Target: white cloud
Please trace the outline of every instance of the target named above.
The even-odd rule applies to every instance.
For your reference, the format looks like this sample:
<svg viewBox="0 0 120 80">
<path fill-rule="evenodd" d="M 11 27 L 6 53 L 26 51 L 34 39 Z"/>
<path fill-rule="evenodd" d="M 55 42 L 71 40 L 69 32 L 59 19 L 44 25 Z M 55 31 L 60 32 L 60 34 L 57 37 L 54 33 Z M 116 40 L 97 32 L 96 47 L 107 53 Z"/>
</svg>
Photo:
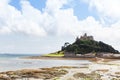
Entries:
<svg viewBox="0 0 120 80">
<path fill-rule="evenodd" d="M 21 5 L 22 9 L 23 10 L 19 11 L 14 7 L 10 5 L 9 5 L 7 1 L 6 0 L 5 5 L 0 12 L 1 12 L 0 16 L 1 24 L 0 22 L 1 27 L 0 29 L 0 33 L 6 33 L 17 32 L 34 35 L 41 36 L 45 36 L 46 34 L 53 35 L 63 35 L 67 33 L 68 34 L 70 34 L 74 32 L 70 30 L 72 29 L 71 28 L 74 30 L 74 25 L 69 25 L 69 23 L 73 23 L 75 18 L 74 18 L 73 14 L 73 10 L 71 9 L 65 10 L 59 9 L 65 4 L 67 4 L 67 0 L 53 0 L 51 3 L 51 0 L 48 0 L 46 3 L 46 8 L 45 8 L 43 13 L 41 13 L 41 11 L 35 8 L 30 4 L 28 0 L 21 0 Z"/>
<path fill-rule="evenodd" d="M 11 30 L 7 27 L 2 26 L 2 28 L 0 28 L 0 34 L 7 34 L 11 33 Z"/>
<path fill-rule="evenodd" d="M 112 23 L 118 20 L 119 18 L 120 20 L 120 4 L 119 6 L 120 0 L 102 0 L 104 1 L 98 0 L 85 0 L 87 4 L 88 3 L 90 7 L 90 8 L 97 11 L 99 16 L 102 17 L 100 18 L 110 23 Z"/>
<path fill-rule="evenodd" d="M 45 12 L 49 18 L 47 19 L 52 19 L 48 21 L 50 22 L 48 26 L 46 26 L 44 27 L 48 30 L 47 31 L 53 34 L 59 35 L 59 36 L 63 35 L 61 36 L 66 35 L 75 35 L 79 32 L 76 31 L 78 26 L 79 26 L 79 21 L 75 15 L 74 17 L 74 13 L 72 8 L 66 9 L 62 9 L 63 5 L 67 4 L 70 2 L 67 0 L 53 0 L 51 3 L 51 0 L 47 0 L 46 5 Z"/>
<path fill-rule="evenodd" d="M 14 7 L 8 4 L 9 2 L 7 0 L 3 3 L 5 4 L 2 4 L 2 7 L 0 11 L 0 33 L 4 34 L 14 32 L 22 33 L 31 35 L 40 36 L 45 36 L 46 34 L 46 33 L 43 28 L 39 25 L 37 21 L 39 21 L 38 18 L 40 18 L 40 13 L 42 13 L 38 10 L 32 7 L 29 3 L 30 2 L 23 0 L 25 1 L 21 1 L 22 5 L 22 13 L 19 11 Z"/>
</svg>

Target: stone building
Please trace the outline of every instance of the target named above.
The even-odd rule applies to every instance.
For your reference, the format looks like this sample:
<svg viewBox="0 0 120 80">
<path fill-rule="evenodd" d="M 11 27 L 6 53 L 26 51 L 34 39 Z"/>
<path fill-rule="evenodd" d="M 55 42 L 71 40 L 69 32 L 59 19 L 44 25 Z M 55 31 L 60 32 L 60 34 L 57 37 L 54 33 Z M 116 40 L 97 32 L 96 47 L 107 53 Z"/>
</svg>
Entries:
<svg viewBox="0 0 120 80">
<path fill-rule="evenodd" d="M 113 53 L 101 52 L 100 52 L 96 54 L 97 57 L 108 58 L 109 58 L 113 57 Z"/>
<path fill-rule="evenodd" d="M 93 36 L 87 36 L 87 33 L 84 34 L 84 35 L 80 37 L 80 40 L 94 40 Z"/>
<path fill-rule="evenodd" d="M 75 57 L 77 55 L 73 52 L 64 52 L 64 56 L 67 57 Z"/>
</svg>

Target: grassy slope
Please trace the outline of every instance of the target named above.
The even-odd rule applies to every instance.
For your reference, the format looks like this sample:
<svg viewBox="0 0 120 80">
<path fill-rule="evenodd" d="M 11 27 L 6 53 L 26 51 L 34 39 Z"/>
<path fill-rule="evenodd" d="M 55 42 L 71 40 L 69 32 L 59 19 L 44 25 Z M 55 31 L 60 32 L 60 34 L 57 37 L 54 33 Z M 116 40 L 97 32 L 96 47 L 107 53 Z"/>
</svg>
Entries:
<svg viewBox="0 0 120 80">
<path fill-rule="evenodd" d="M 59 52 L 51 53 L 43 55 L 43 56 L 52 57 L 60 57 L 64 56 L 64 52 L 62 51 Z"/>
</svg>

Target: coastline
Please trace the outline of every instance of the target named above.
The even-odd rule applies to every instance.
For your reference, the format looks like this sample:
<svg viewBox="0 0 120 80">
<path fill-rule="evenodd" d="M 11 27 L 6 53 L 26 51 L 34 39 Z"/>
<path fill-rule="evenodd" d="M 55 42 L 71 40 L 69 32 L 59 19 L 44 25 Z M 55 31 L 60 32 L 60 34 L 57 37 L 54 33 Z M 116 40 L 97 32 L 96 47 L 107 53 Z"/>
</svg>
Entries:
<svg viewBox="0 0 120 80">
<path fill-rule="evenodd" d="M 66 65 L 60 66 L 56 66 L 58 65 L 51 67 L 35 68 L 27 68 L 16 70 L 13 71 L 13 70 L 10 71 L 0 72 L 0 80 L 25 80 L 23 79 L 28 80 L 82 80 L 80 79 L 85 80 L 95 80 L 93 79 L 100 80 L 119 80 L 120 78 L 120 59 L 113 59 L 99 58 L 97 57 L 93 58 L 89 58 L 85 57 L 87 58 L 71 57 L 56 57 L 40 56 L 31 56 L 27 57 L 20 57 L 21 61 L 22 59 L 29 60 L 37 61 L 42 60 L 48 60 L 48 61 L 50 60 L 58 62 L 56 61 L 59 60 L 64 60 L 62 61 L 67 60 L 67 61 L 71 60 L 74 60 L 75 62 L 78 61 L 77 65 L 78 64 L 80 65 L 70 66 L 64 66 Z M 80 64 L 83 59 L 83 61 L 86 60 L 90 62 L 91 63 L 84 63 Z M 24 64 L 29 64 L 29 62 L 24 62 Z M 31 66 L 33 65 L 32 63 Z"/>
<path fill-rule="evenodd" d="M 106 62 L 113 61 L 120 60 L 120 58 L 105 58 L 95 57 L 91 58 L 87 57 L 56 57 L 42 56 L 31 56 L 29 57 L 22 57 L 22 59 L 39 59 L 52 60 L 88 60 L 92 62 L 95 62 L 103 60 L 102 61 L 102 62 Z"/>
<path fill-rule="evenodd" d="M 81 64 L 81 66 L 57 66 L 46 68 L 29 69 L 25 69 L 13 71 L 0 72 L 0 79 L 5 80 L 20 80 L 24 79 L 35 80 L 78 80 L 80 79 L 87 80 L 85 79 L 90 80 L 95 80 L 93 79 L 100 80 L 119 80 L 120 78 L 120 60 L 115 60 L 111 59 L 111 60 L 100 58 L 91 58 L 93 59 L 86 58 L 82 59 L 84 58 L 77 59 L 79 58 L 73 58 L 71 59 L 78 60 L 89 60 L 93 62 L 90 64 Z M 54 59 L 54 60 L 58 59 L 65 60 L 67 59 L 68 60 L 72 58 L 53 58 L 49 57 L 49 58 L 47 56 L 47 59 Z M 46 59 L 44 56 L 44 58 L 38 57 L 40 58 L 36 58 L 38 59 Z M 33 58 L 27 58 L 30 59 L 35 59 L 35 58 L 31 57 Z"/>
</svg>

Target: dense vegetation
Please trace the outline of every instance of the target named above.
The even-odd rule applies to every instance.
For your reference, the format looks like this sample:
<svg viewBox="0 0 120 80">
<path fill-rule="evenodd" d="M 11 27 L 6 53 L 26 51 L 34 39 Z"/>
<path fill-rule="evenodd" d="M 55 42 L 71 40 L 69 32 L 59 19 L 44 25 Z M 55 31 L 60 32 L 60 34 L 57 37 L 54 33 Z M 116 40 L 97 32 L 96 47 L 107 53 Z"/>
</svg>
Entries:
<svg viewBox="0 0 120 80">
<path fill-rule="evenodd" d="M 94 40 L 84 40 L 76 39 L 76 40 L 73 44 L 69 44 L 67 41 L 62 48 L 62 51 L 73 52 L 77 54 L 83 54 L 93 52 L 101 52 L 114 53 L 118 53 L 118 51 L 116 50 L 111 46 L 100 41 L 99 42 Z"/>
</svg>

